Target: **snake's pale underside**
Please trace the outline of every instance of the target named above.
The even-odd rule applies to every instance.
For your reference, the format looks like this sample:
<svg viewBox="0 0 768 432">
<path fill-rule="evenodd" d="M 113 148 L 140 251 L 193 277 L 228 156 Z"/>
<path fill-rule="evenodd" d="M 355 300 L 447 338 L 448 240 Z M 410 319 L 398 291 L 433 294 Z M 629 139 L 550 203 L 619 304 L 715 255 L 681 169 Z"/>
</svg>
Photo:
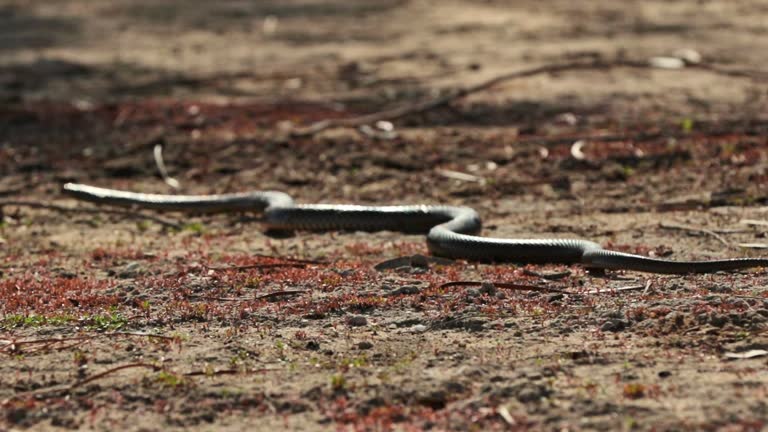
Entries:
<svg viewBox="0 0 768 432">
<path fill-rule="evenodd" d="M 685 274 L 768 266 L 768 258 L 743 258 L 702 261 L 671 261 L 607 250 L 593 241 L 568 239 L 509 239 L 482 237 L 478 235 L 482 226 L 480 217 L 474 209 L 467 207 L 436 205 L 371 206 L 328 204 L 295 204 L 290 196 L 282 192 L 266 191 L 205 195 L 169 195 L 128 192 L 79 184 L 68 183 L 62 187 L 65 192 L 79 199 L 99 204 L 122 206 L 161 210 L 203 213 L 224 212 L 258 212 L 263 214 L 263 222 L 269 230 L 354 230 L 369 231 L 386 230 L 411 233 L 427 233 L 427 242 L 430 252 L 436 256 L 477 261 L 531 263 L 579 263 L 590 268 L 631 270 L 655 273 Z"/>
</svg>

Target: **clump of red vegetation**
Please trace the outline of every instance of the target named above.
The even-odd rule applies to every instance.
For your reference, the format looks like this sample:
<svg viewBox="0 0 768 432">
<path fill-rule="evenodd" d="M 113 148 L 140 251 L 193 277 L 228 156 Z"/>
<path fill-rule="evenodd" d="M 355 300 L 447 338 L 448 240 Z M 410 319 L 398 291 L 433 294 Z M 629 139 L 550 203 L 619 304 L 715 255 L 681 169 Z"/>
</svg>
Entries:
<svg viewBox="0 0 768 432">
<path fill-rule="evenodd" d="M 113 263 L 119 261 L 132 261 L 149 259 L 154 258 L 154 255 L 148 254 L 140 250 L 132 248 L 122 249 L 108 249 L 99 247 L 91 251 L 90 258 L 92 261 L 106 263 Z"/>
<path fill-rule="evenodd" d="M 107 289 L 113 286 L 113 281 L 84 278 L 42 277 L 38 275 L 27 274 L 23 276 L 0 280 L 0 297 L 1 309 L 5 314 L 18 313 L 43 315 L 53 313 L 61 313 L 75 310 L 80 312 L 101 310 L 118 305 L 119 299 L 114 294 L 107 294 Z"/>
</svg>

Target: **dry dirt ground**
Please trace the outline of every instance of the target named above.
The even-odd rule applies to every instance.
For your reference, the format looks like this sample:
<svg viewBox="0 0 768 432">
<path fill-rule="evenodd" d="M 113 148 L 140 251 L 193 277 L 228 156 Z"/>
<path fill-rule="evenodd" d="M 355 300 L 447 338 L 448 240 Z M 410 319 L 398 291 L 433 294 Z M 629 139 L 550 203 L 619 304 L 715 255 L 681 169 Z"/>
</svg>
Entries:
<svg viewBox="0 0 768 432">
<path fill-rule="evenodd" d="M 757 256 L 767 244 L 768 126 L 766 80 L 722 76 L 701 70 L 605 70 L 543 74 L 506 83 L 443 107 L 396 121 L 396 139 L 375 139 L 352 129 L 332 129 L 313 137 L 289 138 L 288 127 L 328 118 L 343 118 L 433 96 L 513 70 L 567 60 L 668 55 L 681 48 L 698 50 L 706 61 L 739 70 L 768 70 L 768 8 L 764 1 L 468 1 L 369 0 L 172 1 L 0 0 L 0 198 L 91 209 L 60 194 L 60 184 L 68 180 L 142 191 L 170 192 L 158 175 L 151 149 L 162 141 L 169 170 L 189 194 L 271 188 L 288 192 L 301 202 L 392 203 L 447 203 L 473 206 L 484 216 L 484 235 L 502 237 L 579 237 L 619 250 L 676 259 Z M 662 276 L 620 271 L 594 275 L 577 266 L 405 262 L 380 272 L 372 266 L 389 259 L 427 253 L 422 236 L 387 232 L 264 234 L 253 215 L 160 215 L 183 226 L 173 230 L 133 214 L 69 213 L 4 204 L 0 229 L 0 429 L 164 430 L 186 428 L 234 430 L 762 430 L 768 422 L 768 334 L 768 274 L 763 269 L 692 276 Z M 516 291 L 497 286 L 444 286 L 457 281 L 520 283 L 542 287 L 542 291 Z M 582 139 L 584 157 L 573 157 L 571 145 Z"/>
</svg>

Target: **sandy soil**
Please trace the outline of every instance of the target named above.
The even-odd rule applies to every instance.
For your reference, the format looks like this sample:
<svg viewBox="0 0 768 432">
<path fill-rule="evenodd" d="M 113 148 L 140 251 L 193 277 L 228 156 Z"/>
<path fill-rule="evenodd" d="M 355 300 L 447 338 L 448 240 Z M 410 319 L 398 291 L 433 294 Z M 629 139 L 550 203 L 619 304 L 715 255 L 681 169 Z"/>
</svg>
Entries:
<svg viewBox="0 0 768 432">
<path fill-rule="evenodd" d="M 286 127 L 329 118 L 344 118 L 430 97 L 516 69 L 576 59 L 664 56 L 684 48 L 698 50 L 705 60 L 729 69 L 767 70 L 766 5 L 759 1 L 516 1 L 259 1 L 110 1 L 61 0 L 0 2 L 0 199 L 91 208 L 60 195 L 61 182 L 76 181 L 143 191 L 170 192 L 157 173 L 151 148 L 162 141 L 169 170 L 190 194 L 267 188 L 286 191 L 302 202 L 391 203 L 447 203 L 473 206 L 484 216 L 485 235 L 504 237 L 570 237 L 591 239 L 613 249 L 676 259 L 759 256 L 767 244 L 768 125 L 765 81 L 721 76 L 703 70 L 608 70 L 546 74 L 504 84 L 428 112 L 396 121 L 396 139 L 374 139 L 351 129 L 333 129 L 312 137 L 288 138 Z M 177 230 L 129 214 L 69 213 L 3 204 L 0 231 L 0 428 L 160 430 L 188 428 L 233 430 L 760 430 L 767 425 L 768 274 L 762 270 L 692 276 L 662 276 L 620 271 L 594 275 L 577 266 L 405 262 L 389 270 L 375 271 L 377 262 L 427 253 L 422 236 L 396 233 L 301 233 L 281 237 L 263 233 L 254 215 L 160 215 L 182 227 Z M 543 291 L 516 291 L 488 285 L 444 286 L 455 281 L 502 282 L 539 286 Z M 571 146 L 584 139 L 584 158 L 574 158 Z"/>
</svg>

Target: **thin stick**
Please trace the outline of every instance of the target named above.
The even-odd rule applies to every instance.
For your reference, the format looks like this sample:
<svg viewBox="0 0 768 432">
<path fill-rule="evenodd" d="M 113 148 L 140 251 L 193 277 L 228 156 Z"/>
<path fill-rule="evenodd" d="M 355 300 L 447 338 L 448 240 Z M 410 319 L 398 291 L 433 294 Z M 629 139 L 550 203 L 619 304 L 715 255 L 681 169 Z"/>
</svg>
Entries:
<svg viewBox="0 0 768 432">
<path fill-rule="evenodd" d="M 204 300 L 217 301 L 234 302 L 243 301 L 249 301 L 254 299 L 252 298 L 245 298 L 223 297 L 212 296 L 192 295 L 187 295 L 187 298 L 194 299 Z"/>
<path fill-rule="evenodd" d="M 15 345 L 17 346 L 22 345 L 44 343 L 54 343 L 70 341 L 79 341 L 93 339 L 99 336 L 110 336 L 117 335 L 143 337 L 152 337 L 170 340 L 175 340 L 178 338 L 169 336 L 148 333 L 130 332 L 109 332 L 95 335 L 61 338 L 52 338 L 36 339 L 15 341 L 10 339 L 0 339 L 0 343 L 8 345 Z"/>
<path fill-rule="evenodd" d="M 32 354 L 38 352 L 44 351 L 50 348 L 50 347 L 56 343 L 51 342 L 40 347 L 36 349 L 24 351 L 24 354 Z M 56 351 L 63 351 L 73 347 L 79 346 L 83 343 L 81 341 L 65 345 L 56 347 Z"/>
<path fill-rule="evenodd" d="M 89 337 L 72 337 L 68 338 L 51 338 L 28 340 L 21 340 L 17 341 L 6 339 L 0 339 L 0 341 L 4 346 L 0 348 L 0 352 L 4 352 L 13 353 L 19 350 L 24 345 L 44 344 L 45 346 L 35 351 L 39 351 L 57 343 L 74 341 L 81 342 L 91 338 Z"/>
<path fill-rule="evenodd" d="M 302 294 L 308 292 L 305 290 L 286 290 L 280 291 L 270 293 L 255 297 L 256 300 L 262 300 L 280 297 L 282 296 L 295 295 Z"/>
<path fill-rule="evenodd" d="M 67 386 L 61 386 L 44 389 L 35 390 L 16 394 L 2 401 L 5 403 L 15 399 L 44 395 L 59 392 L 70 392 L 76 388 L 122 370 L 133 368 L 148 368 L 156 371 L 163 369 L 160 367 L 152 364 L 138 362 L 140 363 L 132 363 L 115 367 L 76 382 Z"/>
<path fill-rule="evenodd" d="M 84 336 L 82 337 L 56 338 L 35 339 L 31 340 L 24 340 L 16 341 L 9 339 L 0 339 L 0 343 L 3 343 L 7 345 L 22 345 L 42 343 L 53 343 L 69 341 L 78 341 L 88 339 L 92 337 L 88 337 Z"/>
<path fill-rule="evenodd" d="M 240 266 L 218 267 L 205 267 L 210 270 L 221 271 L 232 270 L 236 271 L 240 271 L 252 269 L 259 269 L 282 268 L 305 268 L 310 264 L 300 263 L 291 262 L 289 263 L 281 263 L 259 264 L 244 265 Z"/>
<path fill-rule="evenodd" d="M 301 294 L 307 292 L 306 290 L 285 290 L 270 293 L 250 298 L 246 297 L 237 298 L 233 297 L 200 296 L 196 295 L 188 295 L 187 298 L 218 301 L 235 302 L 264 300 L 284 296 L 296 295 Z"/>
<path fill-rule="evenodd" d="M 714 238 L 728 248 L 733 246 L 721 236 L 712 230 L 680 224 L 662 221 L 659 225 L 661 228 L 679 230 L 691 232 L 696 232 L 705 234 L 710 236 Z"/>
<path fill-rule="evenodd" d="M 229 270 L 235 270 L 239 271 L 243 270 L 268 268 L 289 267 L 303 268 L 309 265 L 325 265 L 327 262 L 316 260 L 303 259 L 277 256 L 262 254 L 253 254 L 248 257 L 255 258 L 253 257 L 273 259 L 283 261 L 283 263 L 254 264 L 235 266 L 222 266 L 218 267 L 212 266 L 206 266 L 204 267 L 210 270 L 222 271 Z"/>
<path fill-rule="evenodd" d="M 249 257 L 255 257 L 277 259 L 283 261 L 288 261 L 297 263 L 310 264 L 316 264 L 320 265 L 325 264 L 328 262 L 320 260 L 304 259 L 287 257 L 283 257 L 271 255 L 263 254 L 249 254 Z"/>
<path fill-rule="evenodd" d="M 527 269 L 523 269 L 523 273 L 524 275 L 537 277 L 548 280 L 557 280 L 565 278 L 571 275 L 573 273 L 569 270 L 561 271 L 562 272 L 548 273 L 542 273 L 534 271 Z"/>
<path fill-rule="evenodd" d="M 339 127 L 355 127 L 384 120 L 394 120 L 409 115 L 422 113 L 449 103 L 472 94 L 486 90 L 504 82 L 539 75 L 569 71 L 624 68 L 675 70 L 695 69 L 704 70 L 715 74 L 734 77 L 744 77 L 752 79 L 760 79 L 764 72 L 732 70 L 726 69 L 714 65 L 696 64 L 689 64 L 682 68 L 672 69 L 659 68 L 646 61 L 616 59 L 609 61 L 598 59 L 589 62 L 582 61 L 550 64 L 512 72 L 500 75 L 475 85 L 460 89 L 451 93 L 421 102 L 410 103 L 387 110 L 345 119 L 332 119 L 319 121 L 302 128 L 298 128 L 291 132 L 293 136 L 310 136 L 330 128 Z"/>
<path fill-rule="evenodd" d="M 628 291 L 634 291 L 644 289 L 648 286 L 648 287 L 651 285 L 635 285 L 623 287 L 616 288 L 600 289 L 593 290 L 582 293 L 583 294 L 593 294 L 614 293 Z"/>
<path fill-rule="evenodd" d="M 120 336 L 144 337 L 162 339 L 172 341 L 176 341 L 180 339 L 178 337 L 168 336 L 156 334 L 135 332 L 109 332 L 102 335 L 109 336 L 115 335 Z"/>
<path fill-rule="evenodd" d="M 166 227 L 179 230 L 182 229 L 182 225 L 176 222 L 168 220 L 155 216 L 134 211 L 113 209 L 72 207 L 67 207 L 51 204 L 45 204 L 31 201 L 11 200 L 0 200 L 0 209 L 4 206 L 13 206 L 52 210 L 62 213 L 106 214 L 112 214 L 121 216 L 126 218 L 148 220 L 155 222 Z"/>
<path fill-rule="evenodd" d="M 229 375 L 244 374 L 261 373 L 273 371 L 277 371 L 280 369 L 268 368 L 262 368 L 258 369 L 248 369 L 244 370 L 234 369 L 227 369 L 211 371 L 197 371 L 187 372 L 182 375 L 186 376 L 206 376 Z"/>
<path fill-rule="evenodd" d="M 89 340 L 93 340 L 100 336 L 116 336 L 143 337 L 154 338 L 172 341 L 178 340 L 178 338 L 169 336 L 134 332 L 110 332 L 101 334 L 63 338 L 51 338 L 24 340 L 15 341 L 10 339 L 0 339 L 0 352 L 7 352 L 12 353 L 18 350 L 25 345 L 32 345 L 43 344 L 43 346 L 32 351 L 25 351 L 28 353 L 36 352 L 44 350 L 55 344 L 65 342 L 81 342 Z M 63 347 L 59 347 L 58 350 L 63 350 L 80 344 L 76 343 Z"/>
<path fill-rule="evenodd" d="M 133 368 L 146 368 L 151 369 L 154 371 L 161 370 L 162 368 L 156 365 L 147 363 L 132 363 L 120 366 L 115 367 L 89 377 L 80 381 L 78 381 L 70 386 L 68 390 L 72 390 L 83 385 L 105 377 L 121 370 Z"/>
<path fill-rule="evenodd" d="M 526 291 L 530 291 L 547 292 L 567 294 L 575 294 L 567 291 L 554 288 L 544 287 L 531 285 L 500 282 L 494 282 L 491 284 L 498 288 Z M 474 281 L 454 281 L 441 284 L 437 288 L 445 288 L 457 286 L 481 286 L 486 282 Z"/>
</svg>

